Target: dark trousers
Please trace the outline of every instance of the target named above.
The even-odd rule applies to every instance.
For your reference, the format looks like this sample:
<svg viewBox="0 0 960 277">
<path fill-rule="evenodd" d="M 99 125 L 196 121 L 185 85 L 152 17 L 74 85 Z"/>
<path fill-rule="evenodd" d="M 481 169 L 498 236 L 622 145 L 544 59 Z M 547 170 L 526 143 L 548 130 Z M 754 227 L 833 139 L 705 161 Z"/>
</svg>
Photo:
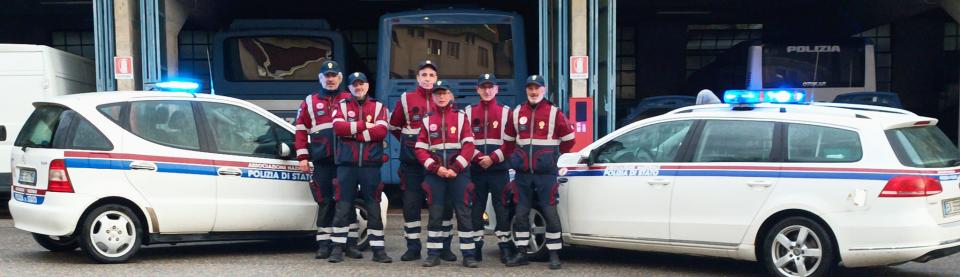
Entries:
<svg viewBox="0 0 960 277">
<path fill-rule="evenodd" d="M 474 230 L 474 235 L 478 243 L 482 243 L 484 234 L 484 226 L 483 215 L 485 211 L 488 197 L 492 198 L 492 204 L 495 214 L 496 221 L 495 232 L 498 243 L 502 246 L 511 245 L 510 235 L 513 207 L 509 204 L 505 190 L 509 180 L 509 175 L 508 171 L 493 171 L 473 170 L 471 173 L 471 179 L 474 184 L 476 197 L 474 203 L 471 216 Z"/>
<path fill-rule="evenodd" d="M 561 224 L 558 212 L 556 206 L 559 200 L 557 175 L 553 174 L 541 174 L 517 173 L 515 183 L 517 187 L 518 197 L 518 202 L 516 208 L 516 212 L 515 223 L 517 227 L 516 238 L 516 246 L 525 247 L 529 245 L 530 233 L 531 228 L 529 220 L 529 213 L 535 199 L 546 222 L 545 245 L 550 250 L 558 250 L 562 248 L 561 231 Z"/>
<path fill-rule="evenodd" d="M 318 164 L 314 166 L 310 188 L 313 196 L 318 205 L 318 211 L 316 225 L 318 229 L 316 237 L 319 246 L 324 247 L 330 245 L 335 208 L 333 181 L 336 177 L 336 167 L 331 164 Z"/>
<path fill-rule="evenodd" d="M 446 225 L 446 211 L 452 206 L 457 218 L 457 228 L 461 251 L 464 257 L 473 257 L 475 253 L 475 244 L 471 216 L 474 195 L 473 190 L 473 185 L 470 180 L 469 170 L 460 173 L 457 177 L 450 179 L 442 178 L 432 173 L 427 175 L 423 187 L 429 207 L 428 235 L 427 246 L 429 255 L 439 255 L 445 248 L 450 247 L 444 245 L 449 233 Z"/>
<path fill-rule="evenodd" d="M 336 208 L 332 238 L 333 243 L 340 244 L 346 243 L 351 232 L 357 232 L 349 227 L 354 224 L 356 215 L 353 203 L 357 197 L 359 186 L 359 193 L 367 212 L 367 231 L 370 245 L 373 250 L 384 249 L 384 225 L 381 216 L 380 202 L 383 185 L 380 180 L 379 167 L 338 166 L 337 171 L 338 181 L 335 187 L 335 194 Z"/>
<path fill-rule="evenodd" d="M 408 250 L 419 251 L 423 248 L 420 240 L 421 226 L 421 212 L 423 208 L 423 202 L 426 197 L 423 187 L 426 171 L 422 165 L 413 163 L 401 163 L 398 174 L 401 180 L 404 224 L 404 236 L 406 240 Z M 453 210 L 448 207 L 445 211 L 444 220 L 442 224 L 446 238 L 445 242 L 445 249 L 449 249 L 451 237 Z"/>
</svg>

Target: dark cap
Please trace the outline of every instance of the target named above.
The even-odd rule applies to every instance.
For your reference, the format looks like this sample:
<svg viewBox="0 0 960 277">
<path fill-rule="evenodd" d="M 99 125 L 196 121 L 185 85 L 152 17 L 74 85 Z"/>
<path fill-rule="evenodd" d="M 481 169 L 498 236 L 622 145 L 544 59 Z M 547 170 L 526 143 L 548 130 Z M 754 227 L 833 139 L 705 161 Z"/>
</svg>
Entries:
<svg viewBox="0 0 960 277">
<path fill-rule="evenodd" d="M 438 71 L 438 69 L 435 63 L 432 61 L 428 59 L 429 60 L 425 60 L 418 65 L 417 70 L 417 71 L 421 70 L 426 67 L 431 67 L 434 71 Z"/>
<path fill-rule="evenodd" d="M 532 85 L 530 84 L 535 84 L 539 86 L 544 86 L 545 81 L 543 77 L 539 75 L 531 75 L 526 79 L 525 86 Z"/>
<path fill-rule="evenodd" d="M 367 78 L 364 73 L 359 72 L 355 72 L 351 74 L 350 74 L 348 78 L 348 84 L 352 85 L 355 81 L 360 80 L 366 83 L 367 82 L 368 82 Z"/>
<path fill-rule="evenodd" d="M 340 68 L 338 63 L 332 60 L 326 60 L 328 61 L 324 61 L 321 65 L 320 73 L 321 75 L 332 74 L 336 74 L 340 73 Z"/>
<path fill-rule="evenodd" d="M 446 81 L 442 80 L 435 83 L 433 92 L 435 93 L 439 90 L 446 90 L 450 92 L 453 95 L 454 91 L 452 87 L 448 81 Z"/>
<path fill-rule="evenodd" d="M 494 85 L 496 85 L 496 78 L 494 74 L 490 74 L 489 73 L 485 74 L 481 74 L 477 80 L 477 85 L 478 87 L 486 83 L 490 83 Z"/>
</svg>

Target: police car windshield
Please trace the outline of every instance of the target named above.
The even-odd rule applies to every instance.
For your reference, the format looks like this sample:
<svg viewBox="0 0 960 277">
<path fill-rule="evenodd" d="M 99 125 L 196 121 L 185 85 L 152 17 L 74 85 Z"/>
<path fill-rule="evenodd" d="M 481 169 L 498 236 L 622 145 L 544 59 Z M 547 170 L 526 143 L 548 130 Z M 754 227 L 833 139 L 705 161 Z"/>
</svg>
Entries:
<svg viewBox="0 0 960 277">
<path fill-rule="evenodd" d="M 912 167 L 933 168 L 957 166 L 960 159 L 960 150 L 935 126 L 923 126 L 919 127 L 915 127 L 887 130 L 886 134 L 898 158 L 903 165 Z"/>
<path fill-rule="evenodd" d="M 424 60 L 431 60 L 437 63 L 444 79 L 472 79 L 484 73 L 495 72 L 498 79 L 512 79 L 514 58 L 511 25 L 507 24 L 399 24 L 392 27 L 390 79 L 414 79 L 417 65 Z"/>
</svg>

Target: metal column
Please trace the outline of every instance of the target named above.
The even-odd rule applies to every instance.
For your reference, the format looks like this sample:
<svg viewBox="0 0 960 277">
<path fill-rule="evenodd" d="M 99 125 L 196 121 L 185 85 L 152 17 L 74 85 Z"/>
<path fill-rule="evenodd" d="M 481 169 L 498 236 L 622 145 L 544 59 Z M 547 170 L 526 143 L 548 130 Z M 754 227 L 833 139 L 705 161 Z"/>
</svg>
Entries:
<svg viewBox="0 0 960 277">
<path fill-rule="evenodd" d="M 142 79 L 144 90 L 151 90 L 154 83 L 161 81 L 166 71 L 166 64 L 164 55 L 165 51 L 165 31 L 164 24 L 165 20 L 163 0 L 140 0 L 140 22 L 142 74 Z"/>
<path fill-rule="evenodd" d="M 95 60 L 97 91 L 112 91 L 116 90 L 116 82 L 113 78 L 113 58 L 115 54 L 114 0 L 98 0 L 93 2 L 92 6 L 94 18 L 94 38 Z"/>
</svg>

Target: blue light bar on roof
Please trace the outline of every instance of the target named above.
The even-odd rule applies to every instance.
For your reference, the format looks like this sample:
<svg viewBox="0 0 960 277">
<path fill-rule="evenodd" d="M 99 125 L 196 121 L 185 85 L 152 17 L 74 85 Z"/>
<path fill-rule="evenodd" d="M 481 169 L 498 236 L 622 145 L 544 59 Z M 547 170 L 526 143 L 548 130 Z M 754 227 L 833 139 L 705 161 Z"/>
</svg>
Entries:
<svg viewBox="0 0 960 277">
<path fill-rule="evenodd" d="M 809 100 L 805 91 L 797 89 L 775 89 L 771 90 L 729 90 L 725 91 L 723 99 L 725 103 L 732 104 L 746 104 L 769 103 L 807 103 Z"/>
<path fill-rule="evenodd" d="M 180 92 L 185 92 L 194 93 L 200 90 L 200 84 L 195 82 L 183 81 L 166 81 L 154 84 L 156 88 L 161 91 Z"/>
</svg>

